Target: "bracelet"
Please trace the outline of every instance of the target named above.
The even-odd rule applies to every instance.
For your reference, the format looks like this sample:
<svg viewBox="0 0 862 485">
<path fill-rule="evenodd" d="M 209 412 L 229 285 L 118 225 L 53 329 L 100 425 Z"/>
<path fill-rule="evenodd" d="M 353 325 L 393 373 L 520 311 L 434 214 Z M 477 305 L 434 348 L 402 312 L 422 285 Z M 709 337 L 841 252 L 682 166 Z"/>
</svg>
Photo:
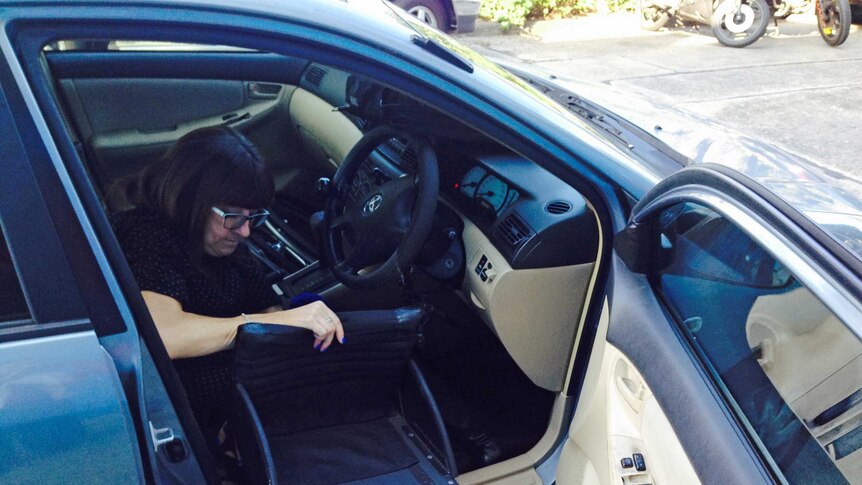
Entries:
<svg viewBox="0 0 862 485">
<path fill-rule="evenodd" d="M 241 315 L 243 318 L 245 323 L 247 324 L 252 323 L 249 319 L 248 317 L 245 313 L 241 313 Z"/>
</svg>

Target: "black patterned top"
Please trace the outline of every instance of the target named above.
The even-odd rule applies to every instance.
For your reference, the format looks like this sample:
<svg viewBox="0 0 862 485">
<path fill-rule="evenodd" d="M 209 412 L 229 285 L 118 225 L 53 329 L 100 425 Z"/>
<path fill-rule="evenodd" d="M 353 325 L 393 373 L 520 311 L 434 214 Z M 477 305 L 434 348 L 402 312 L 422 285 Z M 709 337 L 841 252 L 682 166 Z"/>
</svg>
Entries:
<svg viewBox="0 0 862 485">
<path fill-rule="evenodd" d="M 203 256 L 198 267 L 193 264 L 191 254 L 183 237 L 169 225 L 166 217 L 149 209 L 137 208 L 114 215 L 111 220 L 117 238 L 141 290 L 154 292 L 176 299 L 186 312 L 213 317 L 239 317 L 243 313 L 256 313 L 280 303 L 278 297 L 267 284 L 264 271 L 245 246 L 240 245 L 234 253 L 225 257 Z M 230 370 L 234 351 L 228 350 L 206 356 L 173 360 L 205 437 L 212 439 L 227 415 L 220 404 L 230 401 Z"/>
<path fill-rule="evenodd" d="M 176 299 L 186 312 L 213 317 L 235 317 L 243 313 L 254 313 L 279 303 L 277 297 L 265 280 L 265 272 L 247 249 L 241 244 L 233 255 L 225 257 L 203 256 L 198 270 L 192 263 L 191 256 L 184 239 L 169 226 L 165 217 L 156 212 L 145 209 L 135 209 L 114 215 L 112 221 L 116 235 L 141 290 L 151 291 Z"/>
</svg>

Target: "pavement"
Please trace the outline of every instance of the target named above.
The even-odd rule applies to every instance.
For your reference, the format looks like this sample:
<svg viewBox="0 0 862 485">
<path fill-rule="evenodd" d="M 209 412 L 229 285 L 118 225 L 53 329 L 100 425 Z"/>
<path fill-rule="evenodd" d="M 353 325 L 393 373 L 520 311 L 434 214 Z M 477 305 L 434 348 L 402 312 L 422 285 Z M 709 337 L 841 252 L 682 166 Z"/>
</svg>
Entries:
<svg viewBox="0 0 862 485">
<path fill-rule="evenodd" d="M 770 26 L 765 36 L 750 46 L 742 49 L 724 47 L 712 36 L 710 27 L 674 26 L 657 32 L 641 31 L 636 14 L 614 14 L 535 22 L 522 29 L 505 32 L 496 24 L 480 20 L 474 33 L 457 35 L 459 40 L 481 52 L 510 57 L 573 77 L 611 85 L 619 89 L 655 99 L 674 108 L 697 113 L 725 126 L 804 156 L 815 163 L 831 167 L 862 181 L 862 118 L 862 29 L 854 24 L 846 43 L 836 48 L 830 47 L 820 38 L 813 12 L 793 16 Z"/>
</svg>

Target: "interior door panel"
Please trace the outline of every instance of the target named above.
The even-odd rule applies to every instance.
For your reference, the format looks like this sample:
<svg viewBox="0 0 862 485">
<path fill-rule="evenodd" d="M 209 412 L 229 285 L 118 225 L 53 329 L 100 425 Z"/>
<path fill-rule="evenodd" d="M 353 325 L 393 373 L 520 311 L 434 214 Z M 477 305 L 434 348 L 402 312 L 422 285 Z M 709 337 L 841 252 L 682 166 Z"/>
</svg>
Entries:
<svg viewBox="0 0 862 485">
<path fill-rule="evenodd" d="M 624 484 L 647 483 L 662 484 L 675 483 L 696 484 L 700 482 L 672 427 L 646 382 L 628 358 L 613 345 L 605 343 L 602 352 L 601 369 L 598 374 L 596 390 L 586 419 L 575 420 L 561 458 L 558 480 L 561 484 Z M 633 457 L 636 453 L 642 455 L 646 469 L 638 470 Z M 631 466 L 623 467 L 622 458 L 631 458 Z"/>
<path fill-rule="evenodd" d="M 74 94 L 79 97 L 87 124 L 93 133 L 100 134 L 128 130 L 137 130 L 146 133 L 174 130 L 180 122 L 209 117 L 241 109 L 245 103 L 244 89 L 242 81 L 217 80 L 122 78 L 115 79 L 68 79 L 61 82 L 67 96 Z"/>
<path fill-rule="evenodd" d="M 70 108 L 70 114 L 83 139 L 84 147 L 97 163 L 93 168 L 103 187 L 124 176 L 135 172 L 162 155 L 176 140 L 193 129 L 229 122 L 239 128 L 247 127 L 247 134 L 254 139 L 254 131 L 263 129 L 269 124 L 275 124 L 285 133 L 289 132 L 289 120 L 277 115 L 276 107 L 283 99 L 285 90 L 280 84 L 266 84 L 267 88 L 261 93 L 261 83 L 227 80 L 123 78 L 105 79 L 66 79 L 61 81 L 61 88 Z M 261 147 L 261 151 L 279 154 L 285 151 Z"/>
<path fill-rule="evenodd" d="M 584 388 L 589 401 L 577 409 L 559 464 L 557 481 L 562 484 L 705 483 L 752 483 L 771 482 L 771 476 L 740 445 L 741 435 L 734 432 L 728 416 L 676 333 L 655 298 L 645 277 L 630 272 L 622 262 L 615 258 L 607 331 L 600 325 L 591 366 Z M 642 455 L 646 469 L 640 472 L 635 467 L 623 468 L 621 459 L 633 457 L 636 452 Z M 701 479 L 695 470 L 704 472 Z"/>
</svg>

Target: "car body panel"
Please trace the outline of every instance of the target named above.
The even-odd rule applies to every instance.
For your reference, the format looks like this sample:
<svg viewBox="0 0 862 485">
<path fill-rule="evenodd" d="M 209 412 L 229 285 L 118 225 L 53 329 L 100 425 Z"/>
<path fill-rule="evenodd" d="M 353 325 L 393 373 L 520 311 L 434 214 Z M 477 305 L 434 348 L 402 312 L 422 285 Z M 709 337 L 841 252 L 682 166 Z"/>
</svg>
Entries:
<svg viewBox="0 0 862 485">
<path fill-rule="evenodd" d="M 0 481 L 11 483 L 31 483 L 90 482 L 95 475 L 106 482 L 127 483 L 143 481 L 144 475 L 132 419 L 113 362 L 100 346 L 92 331 L 21 341 L 0 343 L 0 425 L 5 437 L 0 446 Z"/>
<path fill-rule="evenodd" d="M 116 441 L 122 425 L 131 451 L 138 442 L 144 477 L 172 481 L 170 473 L 161 474 L 161 455 L 147 431 L 150 419 L 141 401 L 141 375 L 165 384 L 147 384 L 147 401 L 169 414 L 168 424 L 153 423 L 155 427 L 182 425 L 176 436 L 194 435 L 189 418 L 176 420 L 167 402 L 176 404 L 181 419 L 184 406 L 169 372 L 153 373 L 145 354 L 152 353 L 156 364 L 167 359 L 118 247 L 52 96 L 51 81 L 39 62 L 42 42 L 59 37 L 80 38 L 97 35 L 129 39 L 151 37 L 160 40 L 188 39 L 197 42 L 225 43 L 307 57 L 375 79 L 435 106 L 545 169 L 581 192 L 599 221 L 600 253 L 595 266 L 578 273 L 575 295 L 559 287 L 554 299 L 572 298 L 570 316 L 549 312 L 549 320 L 565 320 L 574 334 L 545 333 L 551 352 L 568 366 L 555 367 L 549 387 L 560 388 L 545 438 L 525 454 L 465 476 L 465 481 L 545 478 L 559 457 L 561 470 L 581 469 L 563 448 L 572 412 L 577 425 L 586 422 L 580 414 L 593 404 L 602 405 L 596 381 L 603 354 L 619 352 L 654 395 L 660 410 L 650 407 L 652 415 L 665 417 L 677 435 L 665 464 L 683 449 L 700 480 L 706 483 L 749 483 L 774 481 L 767 458 L 761 454 L 690 350 L 686 347 L 645 277 L 629 269 L 612 251 L 615 236 L 627 226 L 630 199 L 646 198 L 634 214 L 650 213 L 651 205 L 714 195 L 716 187 L 736 187 L 736 193 L 718 199 L 739 210 L 738 199 L 760 215 L 758 237 L 799 250 L 788 256 L 821 298 L 850 315 L 858 314 L 858 277 L 834 251 L 823 251 L 818 239 L 794 218 L 798 214 L 763 197 L 741 198 L 745 184 L 732 177 L 720 184 L 723 169 L 709 166 L 685 170 L 656 187 L 667 174 L 630 156 L 620 144 L 517 78 L 438 33 L 418 27 L 384 7 L 367 19 L 341 3 L 271 2 L 238 6 L 219 0 L 212 2 L 96 2 L 70 3 L 41 10 L 4 3 L 6 20 L 17 15 L 35 20 L 8 23 L 3 54 L 24 64 L 10 82 L 8 70 L 3 76 L 3 90 L 19 89 L 28 102 L 15 104 L 13 122 L 18 129 L 38 127 L 26 132 L 28 142 L 50 152 L 52 164 L 41 162 L 40 169 L 62 179 L 56 196 L 73 209 L 69 218 L 52 220 L 78 237 L 64 240 L 61 249 L 83 253 L 87 262 L 73 267 L 96 277 L 104 284 L 98 288 L 83 286 L 83 297 L 111 307 L 130 328 L 88 343 L 84 350 L 90 362 L 105 362 L 103 348 L 110 352 L 121 378 L 112 380 L 109 367 L 102 373 L 100 409 L 110 409 L 114 419 L 109 437 Z M 411 39 L 420 34 L 467 60 L 471 70 L 425 49 Z M 608 458 L 592 465 L 600 482 L 615 461 L 601 440 L 586 454 Z M 512 338 L 527 341 L 531 335 L 520 327 Z M 344 32 L 331 25 L 343 22 L 357 28 Z M 124 419 L 123 397 L 128 396 L 130 418 Z M 137 350 L 139 328 L 147 348 Z M 651 441 L 651 449 L 663 449 L 661 441 Z M 573 424 L 571 433 L 576 439 L 581 428 Z M 656 476 L 672 476 L 671 466 Z M 180 479 L 200 476 L 180 471 Z M 681 471 L 690 477 L 690 469 L 680 462 Z M 582 450 L 589 440 L 574 440 Z M 656 416 L 655 428 L 667 429 Z M 201 443 L 192 443 L 192 451 L 201 451 Z M 223 26 L 232 26 L 228 37 Z"/>
</svg>

